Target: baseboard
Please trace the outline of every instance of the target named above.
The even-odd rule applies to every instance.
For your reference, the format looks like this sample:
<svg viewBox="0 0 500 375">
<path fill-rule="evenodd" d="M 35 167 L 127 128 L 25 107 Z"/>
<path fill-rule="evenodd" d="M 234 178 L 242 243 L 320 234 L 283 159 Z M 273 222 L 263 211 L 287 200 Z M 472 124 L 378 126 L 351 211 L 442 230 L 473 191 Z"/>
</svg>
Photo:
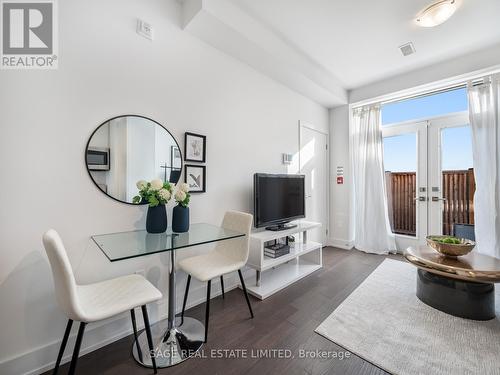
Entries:
<svg viewBox="0 0 500 375">
<path fill-rule="evenodd" d="M 331 246 L 343 249 L 350 250 L 354 247 L 354 244 L 352 240 L 348 240 L 335 238 L 329 238 L 329 246 Z"/>
<path fill-rule="evenodd" d="M 0 363 L 0 374 L 11 375 L 38 375 L 53 368 L 62 338 L 61 330 L 61 339 L 36 348 L 30 351 L 4 361 Z M 89 325 L 85 333 L 80 354 L 82 356 L 132 334 L 132 330 L 129 313 L 125 313 L 108 320 Z M 200 284 L 195 287 L 192 282 L 187 307 L 191 308 L 206 301 L 206 285 Z M 167 319 L 167 302 L 163 301 L 159 304 L 154 304 L 149 307 L 151 323 Z M 76 330 L 79 324 L 75 322 L 72 333 L 69 337 L 62 363 L 69 362 L 76 337 Z M 235 275 L 224 279 L 225 292 L 238 288 L 238 279 Z M 177 286 L 177 313 L 181 313 L 184 286 Z M 222 294 L 219 283 L 212 286 L 212 299 Z M 138 327 L 140 330 L 144 327 L 141 313 L 136 313 Z M 60 324 L 65 327 L 66 320 Z"/>
</svg>

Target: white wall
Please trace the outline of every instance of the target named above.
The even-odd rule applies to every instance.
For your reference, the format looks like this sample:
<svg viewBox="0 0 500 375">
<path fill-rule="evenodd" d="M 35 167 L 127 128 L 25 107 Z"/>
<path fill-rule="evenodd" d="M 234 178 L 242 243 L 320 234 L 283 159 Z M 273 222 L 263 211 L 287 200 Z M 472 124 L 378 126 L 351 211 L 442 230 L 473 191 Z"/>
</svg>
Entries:
<svg viewBox="0 0 500 375">
<path fill-rule="evenodd" d="M 352 227 L 351 223 L 352 217 L 350 210 L 351 190 L 352 185 L 350 165 L 349 146 L 349 106 L 345 105 L 330 110 L 330 176 L 331 180 L 330 185 L 330 225 L 329 236 L 330 244 L 337 247 L 344 248 L 352 248 Z M 344 173 L 344 184 L 337 184 L 336 178 L 337 171 L 337 167 L 343 167 Z"/>
<path fill-rule="evenodd" d="M 134 196 L 138 195 L 137 181 L 142 180 L 150 180 L 157 178 L 157 174 L 160 169 L 156 162 L 156 131 L 157 125 L 149 120 L 138 117 L 129 117 L 126 119 L 127 125 L 127 145 L 126 149 L 127 159 L 126 188 L 126 195 L 125 199 L 121 198 L 127 202 L 132 202 Z"/>
<path fill-rule="evenodd" d="M 165 175 L 168 182 L 169 180 L 171 169 L 160 168 L 166 165 L 171 167 L 173 163 L 171 150 L 173 146 L 178 147 L 175 141 L 169 133 L 165 131 L 162 127 L 156 125 L 155 130 L 155 177 L 164 180 Z M 184 146 L 180 146 L 181 142 L 178 143 L 180 148 Z"/>
<path fill-rule="evenodd" d="M 4 192 L 0 196 L 0 244 L 0 374 L 19 374 L 33 370 L 39 372 L 54 361 L 66 322 L 56 305 L 49 265 L 40 241 L 43 231 L 55 227 L 63 237 L 79 282 L 86 283 L 145 269 L 148 278 L 162 290 L 166 290 L 166 258 L 158 255 L 110 263 L 89 239 L 90 235 L 145 227 L 145 208 L 121 204 L 105 196 L 92 183 L 85 168 L 84 150 L 88 137 L 101 122 L 116 115 L 136 113 L 148 116 L 165 125 L 181 144 L 184 131 L 192 131 L 207 135 L 207 193 L 193 196 L 191 207 L 192 221 L 218 223 L 227 209 L 251 210 L 251 187 L 253 172 L 287 172 L 281 161 L 281 152 L 298 152 L 298 119 L 328 131 L 328 110 L 262 75 L 180 30 L 180 6 L 175 0 L 130 0 L 86 1 L 67 0 L 59 2 L 60 38 L 60 54 L 59 69 L 54 71 L 0 71 L 0 161 L 0 174 Z M 90 325 L 83 343 L 84 351 L 131 332 L 128 315 L 103 325 Z M 143 18 L 155 27 L 155 42 L 147 40 L 135 34 L 137 16 Z M 195 282 L 191 302 L 203 298 L 204 291 Z M 162 305 L 151 308 L 153 320 L 163 315 L 166 307 Z M 181 275 L 179 279 L 179 301 L 182 296 L 185 278 Z M 201 250 L 193 249 L 179 252 L 180 257 L 193 254 Z"/>
<path fill-rule="evenodd" d="M 500 43 L 484 49 L 435 64 L 417 69 L 408 73 L 402 74 L 361 87 L 350 91 L 349 96 L 349 103 L 355 103 L 364 100 L 431 83 L 463 75 L 475 71 L 486 69 L 500 64 Z"/>
</svg>

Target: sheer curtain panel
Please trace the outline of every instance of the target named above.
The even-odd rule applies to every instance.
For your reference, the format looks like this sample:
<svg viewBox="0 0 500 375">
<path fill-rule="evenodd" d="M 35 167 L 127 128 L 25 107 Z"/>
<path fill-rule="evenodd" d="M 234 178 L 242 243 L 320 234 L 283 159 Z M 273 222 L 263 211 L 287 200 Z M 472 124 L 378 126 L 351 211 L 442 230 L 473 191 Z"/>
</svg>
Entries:
<svg viewBox="0 0 500 375">
<path fill-rule="evenodd" d="M 485 77 L 482 84 L 474 84 L 470 81 L 468 85 L 470 123 L 472 131 L 473 155 L 473 161 L 476 184 L 476 190 L 474 198 L 474 205 L 475 233 L 478 252 L 500 258 L 500 133 L 500 116 L 499 112 L 500 100 L 500 75 Z"/>
<path fill-rule="evenodd" d="M 394 236 L 391 232 L 388 216 L 387 200 L 383 162 L 382 134 L 380 129 L 381 113 L 379 105 L 353 109 L 351 128 L 351 157 L 353 169 L 354 189 L 354 213 L 355 219 L 354 244 L 357 249 L 367 252 L 379 254 L 386 254 L 390 252 L 395 252 L 396 248 Z"/>
</svg>

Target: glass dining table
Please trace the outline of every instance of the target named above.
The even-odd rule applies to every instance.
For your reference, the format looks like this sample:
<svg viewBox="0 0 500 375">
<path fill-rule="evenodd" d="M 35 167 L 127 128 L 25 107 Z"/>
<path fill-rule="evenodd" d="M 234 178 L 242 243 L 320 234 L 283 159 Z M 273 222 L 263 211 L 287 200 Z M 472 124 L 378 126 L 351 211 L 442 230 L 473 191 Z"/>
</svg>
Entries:
<svg viewBox="0 0 500 375">
<path fill-rule="evenodd" d="M 169 252 L 170 259 L 168 272 L 169 276 L 168 297 L 168 318 L 151 327 L 153 339 L 155 360 L 158 368 L 168 367 L 177 364 L 194 355 L 202 346 L 204 339 L 204 325 L 199 321 L 190 317 L 176 318 L 176 251 L 191 247 L 245 236 L 245 234 L 206 223 L 196 223 L 191 225 L 188 232 L 182 233 L 174 233 L 169 227 L 165 233 L 154 234 L 148 233 L 144 230 L 140 230 L 90 236 L 108 259 L 113 262 L 165 252 Z M 133 355 L 135 360 L 143 366 L 153 368 L 145 331 L 137 337 L 133 346 Z"/>
</svg>

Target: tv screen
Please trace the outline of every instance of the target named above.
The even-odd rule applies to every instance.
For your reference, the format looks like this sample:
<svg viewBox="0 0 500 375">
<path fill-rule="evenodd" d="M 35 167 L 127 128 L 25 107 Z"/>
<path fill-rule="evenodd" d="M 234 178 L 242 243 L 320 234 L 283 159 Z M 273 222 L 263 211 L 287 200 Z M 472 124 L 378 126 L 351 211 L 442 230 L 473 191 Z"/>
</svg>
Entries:
<svg viewBox="0 0 500 375">
<path fill-rule="evenodd" d="M 305 217 L 305 197 L 304 193 L 305 185 L 305 179 L 304 175 L 282 175 L 258 173 L 254 175 L 254 218 L 256 227 L 260 227 L 268 225 L 277 225 L 286 223 L 292 220 Z"/>
</svg>

